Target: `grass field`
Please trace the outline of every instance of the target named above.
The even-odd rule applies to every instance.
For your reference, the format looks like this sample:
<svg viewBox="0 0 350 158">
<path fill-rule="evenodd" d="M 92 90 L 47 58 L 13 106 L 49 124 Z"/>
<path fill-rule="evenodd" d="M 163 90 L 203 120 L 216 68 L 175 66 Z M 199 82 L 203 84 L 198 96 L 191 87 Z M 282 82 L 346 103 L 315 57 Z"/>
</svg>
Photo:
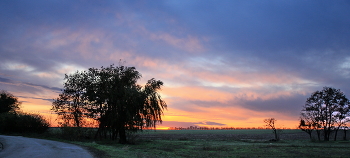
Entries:
<svg viewBox="0 0 350 158">
<path fill-rule="evenodd" d="M 320 142 L 310 141 L 306 133 L 299 130 L 285 130 L 281 137 L 281 141 L 275 142 L 269 141 L 273 136 L 270 130 L 183 130 L 177 131 L 169 130 L 147 131 L 138 134 L 136 138 L 135 145 L 121 145 L 116 142 L 106 141 L 76 142 L 75 143 L 94 149 L 98 157 L 134 158 L 181 157 L 256 157 L 350 157 L 350 141 L 340 141 Z"/>
</svg>

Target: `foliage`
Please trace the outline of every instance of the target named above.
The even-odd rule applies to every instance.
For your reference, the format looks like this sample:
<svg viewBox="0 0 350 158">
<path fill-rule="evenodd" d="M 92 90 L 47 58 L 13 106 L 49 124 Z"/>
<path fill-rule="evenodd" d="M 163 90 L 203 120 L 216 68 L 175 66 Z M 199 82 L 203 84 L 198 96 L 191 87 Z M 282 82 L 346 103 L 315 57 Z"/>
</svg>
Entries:
<svg viewBox="0 0 350 158">
<path fill-rule="evenodd" d="M 126 130 L 134 131 L 141 130 L 146 127 L 155 127 L 157 122 L 162 122 L 161 117 L 163 110 L 167 107 L 166 103 L 162 100 L 158 92 L 163 84 L 162 81 L 151 79 L 143 87 L 137 84 L 137 80 L 141 78 L 141 74 L 133 67 L 117 66 L 111 65 L 108 67 L 101 67 L 101 69 L 91 68 L 86 71 L 77 72 L 71 75 L 65 75 L 65 79 L 64 90 L 54 102 L 52 108 L 58 115 L 67 120 L 74 120 L 74 127 L 80 127 L 82 118 L 92 118 L 98 121 L 99 127 L 95 137 L 109 137 L 114 140 L 119 134 L 119 143 L 126 143 Z"/>
<path fill-rule="evenodd" d="M 1 92 L 0 90 L 0 113 L 15 112 L 20 109 L 19 107 L 21 103 L 19 102 L 17 98 L 10 93 L 7 92 L 2 90 Z"/>
<path fill-rule="evenodd" d="M 329 87 L 324 87 L 322 91 L 317 91 L 312 94 L 307 100 L 302 110 L 301 115 L 300 128 L 303 130 L 311 133 L 310 129 L 311 130 L 316 130 L 319 141 L 320 139 L 320 131 L 322 130 L 325 141 L 329 141 L 330 135 L 334 129 L 337 135 L 338 129 L 343 126 L 349 121 L 348 117 L 350 116 L 350 107 L 349 109 L 350 102 L 343 93 L 338 89 L 333 88 Z"/>
<path fill-rule="evenodd" d="M 36 114 L 20 113 L 3 113 L 1 114 L 0 115 L 0 133 L 4 133 L 8 134 L 13 133 L 19 133 L 23 134 L 28 133 L 41 133 L 45 132 L 48 128 L 49 127 L 49 123 L 40 115 Z"/>
</svg>

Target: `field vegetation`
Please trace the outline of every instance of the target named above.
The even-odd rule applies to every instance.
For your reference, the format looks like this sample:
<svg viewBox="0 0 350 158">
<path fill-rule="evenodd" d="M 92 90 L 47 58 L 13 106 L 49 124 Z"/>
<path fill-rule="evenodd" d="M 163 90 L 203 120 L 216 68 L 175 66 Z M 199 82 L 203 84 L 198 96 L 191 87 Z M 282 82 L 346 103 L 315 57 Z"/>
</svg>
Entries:
<svg viewBox="0 0 350 158">
<path fill-rule="evenodd" d="M 275 137 L 271 130 L 256 129 L 254 130 L 159 130 L 155 131 L 151 130 L 147 130 L 137 133 L 128 133 L 128 139 L 133 144 L 121 144 L 116 141 L 105 139 L 95 140 L 87 137 L 78 141 L 68 141 L 68 142 L 84 146 L 94 153 L 95 156 L 101 158 L 113 157 L 117 158 L 130 157 L 138 158 L 177 157 L 317 157 L 348 157 L 349 153 L 350 141 L 346 140 L 340 141 L 318 141 L 317 138 L 310 140 L 308 134 L 300 130 L 284 130 L 279 141 L 270 141 Z M 53 128 L 48 131 L 58 137 L 61 128 Z M 56 137 L 55 140 L 64 140 Z M 95 129 L 87 129 L 90 130 L 97 130 Z"/>
</svg>

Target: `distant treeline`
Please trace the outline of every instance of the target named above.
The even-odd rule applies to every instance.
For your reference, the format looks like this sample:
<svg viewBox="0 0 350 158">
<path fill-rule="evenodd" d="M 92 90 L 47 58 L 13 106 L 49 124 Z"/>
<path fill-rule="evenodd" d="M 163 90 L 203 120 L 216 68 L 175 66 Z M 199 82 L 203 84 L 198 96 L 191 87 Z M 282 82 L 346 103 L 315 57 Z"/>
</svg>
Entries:
<svg viewBox="0 0 350 158">
<path fill-rule="evenodd" d="M 269 129 L 271 128 L 261 127 L 203 127 L 191 126 L 189 127 L 169 127 L 168 130 L 246 130 L 263 129 Z M 285 129 L 291 129 L 289 128 L 282 128 Z"/>
</svg>

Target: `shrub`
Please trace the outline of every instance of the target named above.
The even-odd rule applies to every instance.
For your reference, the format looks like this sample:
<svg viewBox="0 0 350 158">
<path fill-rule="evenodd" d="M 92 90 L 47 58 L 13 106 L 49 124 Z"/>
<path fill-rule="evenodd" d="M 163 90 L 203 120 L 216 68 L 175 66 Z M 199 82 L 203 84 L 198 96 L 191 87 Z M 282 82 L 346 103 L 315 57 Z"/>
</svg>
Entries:
<svg viewBox="0 0 350 158">
<path fill-rule="evenodd" d="M 85 140 L 89 140 L 93 138 L 94 138 L 95 131 L 96 132 L 94 128 L 84 127 L 73 127 L 69 126 L 66 124 L 61 124 L 61 126 L 58 131 L 55 135 L 62 139 L 64 139 L 72 141 L 77 141 L 77 140 L 81 141 Z"/>
<path fill-rule="evenodd" d="M 20 113 L 2 113 L 4 114 L 0 114 L 0 133 L 7 133 L 5 134 L 17 133 L 22 134 L 27 133 L 41 133 L 45 132 L 48 128 L 49 127 L 49 123 L 40 115 L 36 114 Z"/>
<path fill-rule="evenodd" d="M 131 131 L 127 130 L 126 133 L 126 135 L 128 143 L 132 144 L 136 144 L 137 141 L 139 136 L 135 131 Z"/>
</svg>

